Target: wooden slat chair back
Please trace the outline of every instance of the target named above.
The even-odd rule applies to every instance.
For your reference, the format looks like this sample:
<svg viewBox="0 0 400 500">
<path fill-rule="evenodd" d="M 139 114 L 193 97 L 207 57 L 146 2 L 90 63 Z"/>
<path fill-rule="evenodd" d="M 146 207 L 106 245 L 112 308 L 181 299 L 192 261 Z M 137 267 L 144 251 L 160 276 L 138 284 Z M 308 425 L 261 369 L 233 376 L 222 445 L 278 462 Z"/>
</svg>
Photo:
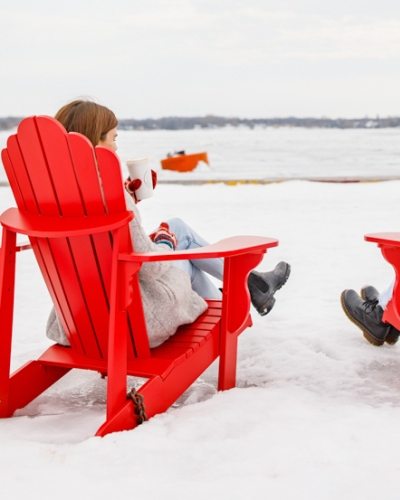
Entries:
<svg viewBox="0 0 400 500">
<path fill-rule="evenodd" d="M 134 214 L 126 209 L 119 158 L 111 151 L 101 147 L 94 148 L 81 134 L 67 133 L 59 123 L 50 117 L 30 117 L 20 123 L 17 133 L 8 139 L 7 148 L 2 151 L 2 159 L 18 208 L 10 208 L 0 216 L 0 222 L 3 228 L 0 258 L 0 417 L 8 417 L 34 399 L 73 368 L 95 370 L 107 376 L 107 397 L 106 420 L 95 435 L 102 436 L 110 432 L 135 428 L 143 419 L 164 411 L 219 357 L 219 390 L 235 387 L 238 334 L 252 324 L 247 279 L 249 272 L 260 263 L 267 249 L 278 245 L 278 240 L 256 236 L 239 236 L 226 239 L 204 248 L 188 251 L 134 253 L 129 226 Z M 224 257 L 223 301 L 208 301 L 209 309 L 192 324 L 180 327 L 174 335 L 160 346 L 150 350 L 139 284 L 138 272 L 144 262 Z M 59 318 L 70 342 L 70 347 L 55 345 L 46 350 L 37 360 L 31 360 L 10 376 L 16 253 L 22 249 L 33 249 Z M 145 378 L 145 382 L 137 393 L 127 397 L 127 375 Z M 17 246 L 16 233 L 28 235 L 31 246 Z"/>
<path fill-rule="evenodd" d="M 105 148 L 96 148 L 96 157 L 88 140 L 83 135 L 71 133 L 67 135 L 61 125 L 44 117 L 33 117 L 22 122 L 17 135 L 10 137 L 3 159 L 4 165 L 19 209 L 31 214 L 59 217 L 77 217 L 109 214 L 126 211 L 120 165 L 115 155 Z M 62 324 L 72 347 L 79 353 L 92 358 L 107 359 L 110 288 L 111 284 L 112 234 L 108 232 L 67 238 L 29 238 Z M 133 251 L 131 240 L 127 231 L 125 237 L 126 252 Z M 134 340 L 131 334 L 129 356 L 134 356 Z M 146 352 L 147 337 L 144 332 L 141 344 Z"/>
</svg>

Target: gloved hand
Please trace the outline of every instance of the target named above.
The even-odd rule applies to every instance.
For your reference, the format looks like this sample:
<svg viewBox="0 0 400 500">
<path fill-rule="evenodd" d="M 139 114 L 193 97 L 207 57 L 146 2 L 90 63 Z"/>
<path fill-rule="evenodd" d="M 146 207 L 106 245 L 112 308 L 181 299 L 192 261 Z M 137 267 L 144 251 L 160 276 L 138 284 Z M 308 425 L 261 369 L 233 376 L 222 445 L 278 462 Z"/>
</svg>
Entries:
<svg viewBox="0 0 400 500">
<path fill-rule="evenodd" d="M 137 179 L 131 180 L 129 176 L 124 182 L 124 186 L 125 188 L 135 201 L 135 204 L 137 204 L 139 200 L 137 200 L 135 193 L 135 191 L 139 189 L 142 183 L 141 179 Z M 157 184 L 157 174 L 155 171 L 151 170 L 153 188 L 154 190 Z"/>
<path fill-rule="evenodd" d="M 165 245 L 173 250 L 177 249 L 178 242 L 175 234 L 169 230 L 169 226 L 166 222 L 162 222 L 159 227 L 157 231 L 149 235 L 150 239 L 156 244 Z"/>
</svg>

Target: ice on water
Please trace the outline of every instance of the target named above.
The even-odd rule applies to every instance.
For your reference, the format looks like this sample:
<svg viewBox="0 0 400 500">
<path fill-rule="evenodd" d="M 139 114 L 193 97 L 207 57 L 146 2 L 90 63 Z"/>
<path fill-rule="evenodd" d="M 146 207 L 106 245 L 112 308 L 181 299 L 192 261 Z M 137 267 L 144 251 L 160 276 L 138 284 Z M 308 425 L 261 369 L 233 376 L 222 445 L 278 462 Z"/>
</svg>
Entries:
<svg viewBox="0 0 400 500">
<path fill-rule="evenodd" d="M 375 129 L 315 129 L 287 127 L 244 128 L 227 127 L 223 128 L 169 131 L 165 130 L 145 131 L 119 131 L 118 140 L 118 153 L 127 176 L 125 162 L 128 158 L 150 156 L 153 170 L 161 170 L 160 160 L 166 157 L 169 152 L 184 150 L 188 154 L 207 151 L 211 168 L 198 168 L 195 172 L 182 174 L 169 171 L 159 172 L 160 179 L 203 179 L 208 175 L 213 179 L 242 179 L 340 177 L 398 176 L 400 171 L 400 130 L 395 128 Z M 1 131 L 0 136 L 0 149 L 4 146 L 10 131 Z M 0 181 L 5 180 L 5 174 L 0 167 Z"/>
</svg>

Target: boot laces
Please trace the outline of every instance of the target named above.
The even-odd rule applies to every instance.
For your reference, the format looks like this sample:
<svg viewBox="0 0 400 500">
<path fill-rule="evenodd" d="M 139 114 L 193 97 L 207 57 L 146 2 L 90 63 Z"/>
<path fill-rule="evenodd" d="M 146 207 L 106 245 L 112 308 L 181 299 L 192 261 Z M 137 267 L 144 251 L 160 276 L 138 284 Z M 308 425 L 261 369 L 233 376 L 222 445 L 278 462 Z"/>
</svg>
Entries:
<svg viewBox="0 0 400 500">
<path fill-rule="evenodd" d="M 370 299 L 363 302 L 363 306 L 365 306 L 365 311 L 368 313 L 374 311 L 379 302 L 379 300 L 377 299 Z"/>
</svg>

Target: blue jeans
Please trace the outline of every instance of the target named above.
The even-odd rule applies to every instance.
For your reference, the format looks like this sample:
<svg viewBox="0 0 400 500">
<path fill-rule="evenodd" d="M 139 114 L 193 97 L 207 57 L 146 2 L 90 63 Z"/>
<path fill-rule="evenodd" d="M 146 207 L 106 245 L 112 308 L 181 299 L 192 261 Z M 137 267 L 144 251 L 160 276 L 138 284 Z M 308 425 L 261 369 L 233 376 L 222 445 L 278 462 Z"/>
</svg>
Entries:
<svg viewBox="0 0 400 500">
<path fill-rule="evenodd" d="M 174 265 L 179 267 L 189 274 L 193 290 L 197 292 L 201 297 L 211 299 L 221 299 L 221 292 L 212 282 L 207 275 L 208 274 L 222 281 L 223 277 L 223 259 L 217 258 L 215 259 L 203 259 L 174 261 Z M 167 221 L 171 232 L 175 233 L 178 243 L 177 250 L 183 250 L 199 248 L 209 245 L 207 241 L 199 235 L 181 219 L 174 218 Z"/>
</svg>

